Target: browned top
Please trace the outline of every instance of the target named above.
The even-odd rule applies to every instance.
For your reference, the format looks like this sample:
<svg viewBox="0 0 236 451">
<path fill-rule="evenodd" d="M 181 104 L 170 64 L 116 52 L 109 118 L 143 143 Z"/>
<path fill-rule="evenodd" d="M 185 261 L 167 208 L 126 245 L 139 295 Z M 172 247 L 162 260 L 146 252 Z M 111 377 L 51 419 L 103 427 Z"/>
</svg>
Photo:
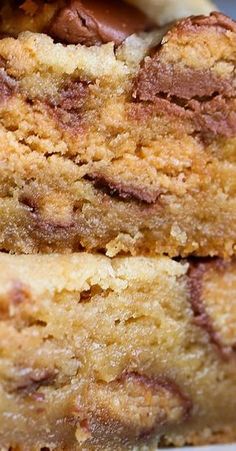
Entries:
<svg viewBox="0 0 236 451">
<path fill-rule="evenodd" d="M 89 46 L 113 41 L 118 45 L 130 35 L 136 32 L 142 31 L 150 27 L 150 20 L 142 13 L 137 9 L 118 0 L 104 0 L 100 1 L 92 0 L 71 0 L 63 7 L 59 11 L 49 27 L 49 33 L 57 39 L 72 44 L 76 44 L 80 43 Z"/>
<path fill-rule="evenodd" d="M 182 23 L 182 29 L 184 30 L 189 28 L 191 29 L 195 28 L 197 32 L 198 27 L 204 27 L 202 26 L 211 27 L 218 27 L 219 29 L 228 30 L 234 32 L 236 32 L 236 23 L 230 18 L 221 13 L 215 12 L 214 12 L 208 16 L 193 16 L 184 20 Z"/>
</svg>

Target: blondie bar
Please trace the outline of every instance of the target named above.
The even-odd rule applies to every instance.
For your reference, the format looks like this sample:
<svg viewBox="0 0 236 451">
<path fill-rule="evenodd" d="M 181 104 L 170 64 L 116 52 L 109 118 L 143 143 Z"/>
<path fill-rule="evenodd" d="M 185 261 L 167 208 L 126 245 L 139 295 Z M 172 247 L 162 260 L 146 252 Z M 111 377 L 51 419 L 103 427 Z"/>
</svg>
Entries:
<svg viewBox="0 0 236 451">
<path fill-rule="evenodd" d="M 14 256 L 2 254 L 0 260 L 0 442 L 2 450 L 101 450 L 157 449 L 157 445 L 171 445 L 224 443 L 236 440 L 236 262 L 224 262 L 219 259 L 185 262 L 177 262 L 165 257 L 155 258 L 131 257 L 110 259 L 106 257 L 86 254 L 38 256 Z"/>
<path fill-rule="evenodd" d="M 56 43 L 47 35 L 27 32 L 0 40 L 0 245 L 1 250 L 20 253 L 87 251 L 102 251 L 111 256 L 121 253 L 130 253 L 134 255 L 164 253 L 173 256 L 194 254 L 201 256 L 230 256 L 235 254 L 236 236 L 236 83 L 235 70 L 236 26 L 234 21 L 219 13 L 214 13 L 209 16 L 190 17 L 164 29 L 158 29 L 129 36 L 122 44 L 110 43 L 88 46 L 84 44 L 67 45 Z"/>
</svg>

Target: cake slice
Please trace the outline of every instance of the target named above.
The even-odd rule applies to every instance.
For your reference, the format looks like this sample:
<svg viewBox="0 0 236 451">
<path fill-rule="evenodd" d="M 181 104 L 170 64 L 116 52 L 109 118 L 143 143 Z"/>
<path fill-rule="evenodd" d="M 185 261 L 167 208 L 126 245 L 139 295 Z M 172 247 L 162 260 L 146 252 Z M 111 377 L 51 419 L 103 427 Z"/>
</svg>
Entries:
<svg viewBox="0 0 236 451">
<path fill-rule="evenodd" d="M 236 83 L 235 70 L 236 26 L 234 21 L 220 13 L 213 13 L 209 16 L 196 16 L 184 19 L 163 29 L 157 29 L 130 36 L 121 42 L 92 45 L 90 41 L 75 45 L 65 45 L 44 34 L 25 32 L 14 38 L 9 37 L 0 40 L 0 161 L 0 249 L 20 253 L 87 251 L 101 251 L 111 256 L 121 253 L 136 255 L 153 254 L 213 256 L 232 257 L 236 250 Z M 100 35 L 105 23 L 99 22 Z"/>
<path fill-rule="evenodd" d="M 81 253 L 68 256 L 20 256 L 0 255 L 0 441 L 2 450 L 107 450 L 156 449 L 158 445 L 174 446 L 233 442 L 236 437 L 236 263 L 218 259 L 187 262 L 176 262 L 166 257 L 158 258 L 131 257 L 110 259 Z"/>
</svg>

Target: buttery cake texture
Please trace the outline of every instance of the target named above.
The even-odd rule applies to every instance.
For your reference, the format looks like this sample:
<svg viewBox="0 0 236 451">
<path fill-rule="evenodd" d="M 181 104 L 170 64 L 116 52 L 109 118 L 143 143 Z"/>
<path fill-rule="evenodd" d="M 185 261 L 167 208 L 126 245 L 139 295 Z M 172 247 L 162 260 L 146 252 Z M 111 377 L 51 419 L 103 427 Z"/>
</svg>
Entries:
<svg viewBox="0 0 236 451">
<path fill-rule="evenodd" d="M 200 16 L 184 19 L 163 29 L 157 29 L 128 37 L 122 44 L 109 43 L 90 46 L 91 39 L 101 39 L 101 34 L 89 35 L 87 44 L 65 45 L 44 34 L 25 32 L 15 38 L 7 37 L 0 40 L 1 87 L 0 114 L 0 246 L 2 250 L 20 253 L 88 251 L 101 251 L 112 257 L 118 253 L 153 254 L 215 256 L 234 256 L 236 247 L 236 167 L 235 163 L 236 129 L 235 70 L 236 26 L 234 21 L 219 13 L 213 13 L 209 16 Z"/>
<path fill-rule="evenodd" d="M 236 442 L 236 74 L 236 23 L 219 12 L 210 13 L 213 5 L 206 1 L 129 0 L 126 4 L 120 1 L 64 0 L 55 1 L 25 0 L 0 2 L 0 231 L 0 261 L 0 449 L 4 451 L 99 451 L 156 450 L 157 446 L 177 446 Z M 27 254 L 52 253 L 48 255 L 10 255 L 6 253 Z"/>
<path fill-rule="evenodd" d="M 131 257 L 110 259 L 106 257 L 80 253 L 72 255 L 22 256 L 0 255 L 0 441 L 2 449 L 21 450 L 118 450 L 141 449 L 156 449 L 157 445 L 174 445 L 229 442 L 236 439 L 235 421 L 236 377 L 236 261 L 226 263 L 219 259 L 204 261 L 176 262 L 166 257 L 155 258 Z"/>
</svg>

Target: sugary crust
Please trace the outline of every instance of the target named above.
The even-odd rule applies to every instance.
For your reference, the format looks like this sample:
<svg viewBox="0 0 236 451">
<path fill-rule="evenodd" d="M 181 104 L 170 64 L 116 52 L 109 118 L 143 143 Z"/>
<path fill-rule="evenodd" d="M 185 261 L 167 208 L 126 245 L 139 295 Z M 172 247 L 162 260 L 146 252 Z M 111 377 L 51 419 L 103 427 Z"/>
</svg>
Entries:
<svg viewBox="0 0 236 451">
<path fill-rule="evenodd" d="M 235 342 L 236 318 L 235 302 L 236 278 L 236 262 L 225 264 L 219 260 L 196 263 L 176 262 L 166 258 L 117 258 L 110 260 L 105 257 L 86 254 L 38 256 L 11 256 L 1 254 L 0 259 L 0 442 L 3 449 L 38 450 L 44 447 L 59 450 L 126 450 L 147 445 L 149 450 L 160 444 L 177 445 L 204 443 L 226 442 L 236 438 L 235 425 L 236 366 L 235 349 L 225 359 L 212 341 L 209 330 L 196 321 L 193 305 L 196 299 L 204 305 L 223 345 L 231 346 Z M 225 336 L 225 328 L 230 320 L 231 335 Z M 216 296 L 218 300 L 215 305 L 212 301 Z"/>
</svg>

